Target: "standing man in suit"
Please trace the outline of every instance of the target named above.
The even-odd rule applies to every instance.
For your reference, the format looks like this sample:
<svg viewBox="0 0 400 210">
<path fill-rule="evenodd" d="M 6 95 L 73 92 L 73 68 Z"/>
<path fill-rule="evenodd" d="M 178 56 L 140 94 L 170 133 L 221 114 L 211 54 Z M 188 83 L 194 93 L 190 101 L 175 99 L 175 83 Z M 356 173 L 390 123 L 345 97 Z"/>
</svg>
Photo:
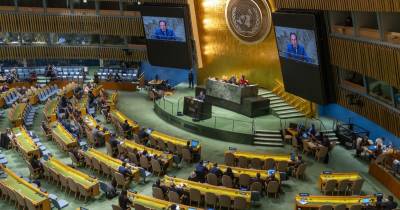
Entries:
<svg viewBox="0 0 400 210">
<path fill-rule="evenodd" d="M 188 74 L 189 88 L 193 88 L 194 86 L 194 75 L 192 69 L 190 69 Z"/>
</svg>

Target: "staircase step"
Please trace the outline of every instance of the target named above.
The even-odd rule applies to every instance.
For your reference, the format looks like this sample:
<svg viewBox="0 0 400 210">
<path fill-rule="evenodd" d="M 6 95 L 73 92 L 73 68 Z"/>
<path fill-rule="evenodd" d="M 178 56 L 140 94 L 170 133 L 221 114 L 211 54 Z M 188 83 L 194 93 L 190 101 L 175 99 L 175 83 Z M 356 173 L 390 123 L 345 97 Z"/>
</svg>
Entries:
<svg viewBox="0 0 400 210">
<path fill-rule="evenodd" d="M 269 97 L 265 97 L 271 101 L 282 100 L 280 97 L 274 95 L 274 96 Z"/>
<path fill-rule="evenodd" d="M 281 137 L 279 138 L 274 138 L 276 137 L 271 138 L 261 137 L 254 137 L 254 141 L 265 142 L 282 142 L 282 138 Z"/>
<path fill-rule="evenodd" d="M 282 111 L 287 110 L 294 109 L 294 107 L 287 105 L 288 106 L 277 107 L 273 109 L 273 110 L 277 112 L 278 111 Z"/>
<path fill-rule="evenodd" d="M 282 147 L 284 146 L 283 143 L 278 143 L 262 142 L 254 141 L 253 144 L 258 146 L 262 146 L 277 147 Z"/>
<path fill-rule="evenodd" d="M 334 133 L 323 133 L 324 136 L 331 137 L 336 137 L 336 134 Z"/>
<path fill-rule="evenodd" d="M 284 100 L 280 99 L 276 100 L 271 100 L 270 102 L 271 106 L 273 104 L 277 104 L 282 103 L 286 104 L 286 102 Z"/>
<path fill-rule="evenodd" d="M 333 130 L 322 130 L 319 132 L 324 133 L 335 133 L 335 131 Z"/>
<path fill-rule="evenodd" d="M 271 94 L 273 92 L 268 90 L 263 89 L 259 89 L 258 94 L 258 95 L 262 96 L 261 95 L 267 94 Z"/>
<path fill-rule="evenodd" d="M 286 110 L 280 111 L 275 112 L 279 115 L 282 115 L 296 113 L 300 113 L 298 110 L 294 109 L 290 110 Z"/>
<path fill-rule="evenodd" d="M 279 134 L 282 133 L 278 130 L 256 130 L 255 133 L 258 134 L 273 134 L 271 133 L 275 134 Z"/>
<path fill-rule="evenodd" d="M 279 115 L 280 118 L 285 119 L 295 118 L 304 117 L 305 115 L 301 113 L 297 113 L 295 114 L 289 114 Z"/>
<path fill-rule="evenodd" d="M 288 104 L 286 103 L 278 103 L 274 104 L 270 104 L 270 106 L 272 109 L 280 107 L 288 106 Z"/>
<path fill-rule="evenodd" d="M 276 97 L 276 95 L 272 93 L 264 93 L 266 94 L 258 95 L 265 98 Z"/>
<path fill-rule="evenodd" d="M 273 134 L 267 133 L 258 133 L 254 134 L 255 137 L 268 138 L 280 138 L 281 140 L 282 136 L 280 133 L 271 133 Z"/>
</svg>

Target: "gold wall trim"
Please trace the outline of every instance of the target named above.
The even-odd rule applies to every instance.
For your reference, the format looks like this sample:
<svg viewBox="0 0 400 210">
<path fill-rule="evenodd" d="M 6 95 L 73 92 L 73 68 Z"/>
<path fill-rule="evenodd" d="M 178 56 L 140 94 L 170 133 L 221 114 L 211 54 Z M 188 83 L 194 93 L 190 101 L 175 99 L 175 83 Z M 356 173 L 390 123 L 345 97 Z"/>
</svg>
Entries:
<svg viewBox="0 0 400 210">
<path fill-rule="evenodd" d="M 31 14 L 22 14 L 0 13 L 0 30 L 3 32 L 44 32 L 67 33 L 93 34 L 127 36 L 144 36 L 143 27 L 141 17 L 120 17 L 98 16 L 77 16 L 55 15 Z"/>
<path fill-rule="evenodd" d="M 83 47 L 61 46 L 5 46 L 0 48 L 0 59 L 45 59 L 43 58 L 51 59 L 97 59 L 112 60 L 135 61 L 140 61 L 147 60 L 147 53 L 144 47 L 141 49 L 129 49 L 130 53 L 126 53 L 126 50 L 121 48 L 103 47 L 95 47 L 87 46 Z"/>
<path fill-rule="evenodd" d="M 342 11 L 371 11 L 392 12 L 396 12 L 400 11 L 400 0 L 275 0 L 277 9 L 296 9 L 319 10 Z"/>
<path fill-rule="evenodd" d="M 384 81 L 397 88 L 400 88 L 400 49 L 381 45 L 352 40 L 330 37 L 329 42 L 331 64 L 349 70 L 354 71 L 375 79 Z"/>
<path fill-rule="evenodd" d="M 360 95 L 360 99 L 362 102 L 362 106 L 351 105 L 348 100 L 346 96 L 353 93 L 349 91 L 342 88 L 338 87 L 337 96 L 337 103 L 342 106 L 369 119 L 374 122 L 378 124 L 395 135 L 400 137 L 400 113 L 390 109 L 374 101 Z"/>
</svg>

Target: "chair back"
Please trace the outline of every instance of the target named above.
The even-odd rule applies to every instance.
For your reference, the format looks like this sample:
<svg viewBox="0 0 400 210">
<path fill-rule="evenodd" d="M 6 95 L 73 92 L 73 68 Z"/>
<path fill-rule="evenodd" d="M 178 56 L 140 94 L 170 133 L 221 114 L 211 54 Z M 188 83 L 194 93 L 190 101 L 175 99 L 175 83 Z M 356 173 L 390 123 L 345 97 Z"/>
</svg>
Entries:
<svg viewBox="0 0 400 210">
<path fill-rule="evenodd" d="M 275 167 L 275 160 L 271 158 L 269 158 L 265 160 L 264 165 L 264 169 L 267 170 L 274 169 Z"/>
<path fill-rule="evenodd" d="M 240 156 L 238 159 L 238 167 L 244 168 L 248 168 L 248 159 L 246 157 Z"/>
<path fill-rule="evenodd" d="M 19 206 L 25 207 L 26 205 L 25 199 L 18 193 L 15 193 L 15 195 L 17 202 Z"/>
<path fill-rule="evenodd" d="M 165 200 L 165 197 L 163 192 L 161 188 L 157 187 L 152 187 L 152 195 L 153 197 L 161 200 Z"/>
<path fill-rule="evenodd" d="M 337 190 L 340 192 L 346 192 L 348 189 L 350 182 L 349 180 L 342 180 L 338 182 Z"/>
<path fill-rule="evenodd" d="M 306 168 L 306 164 L 304 163 L 303 163 L 299 165 L 295 173 L 296 177 L 299 177 L 304 176 Z"/>
<path fill-rule="evenodd" d="M 149 135 L 150 144 L 152 147 L 156 147 L 157 145 L 157 141 L 154 137 L 150 136 Z"/>
<path fill-rule="evenodd" d="M 361 193 L 362 186 L 364 182 L 364 180 L 362 179 L 358 180 L 357 180 L 353 182 L 352 181 L 351 190 L 353 195 L 360 195 Z"/>
<path fill-rule="evenodd" d="M 25 200 L 26 206 L 28 210 L 37 210 L 38 208 L 29 200 Z"/>
<path fill-rule="evenodd" d="M 277 170 L 281 172 L 286 172 L 288 168 L 288 162 L 286 161 L 278 161 L 277 166 Z"/>
<path fill-rule="evenodd" d="M 328 148 L 326 147 L 321 147 L 321 149 L 320 147 L 316 153 L 316 156 L 318 159 L 323 158 L 327 155 L 328 151 Z"/>
<path fill-rule="evenodd" d="M 207 181 L 207 183 L 212 185 L 217 186 L 218 184 L 218 179 L 216 175 L 212 173 L 208 173 L 206 177 Z"/>
<path fill-rule="evenodd" d="M 149 210 L 147 208 L 139 204 L 134 203 L 136 204 L 134 204 L 134 209 L 137 210 Z"/>
<path fill-rule="evenodd" d="M 214 193 L 208 192 L 206 192 L 205 197 L 205 204 L 210 205 L 211 205 L 215 206 L 217 202 L 217 197 Z"/>
<path fill-rule="evenodd" d="M 326 192 L 333 192 L 335 189 L 337 185 L 337 181 L 335 180 L 328 180 L 325 184 L 323 188 L 323 191 Z"/>
<path fill-rule="evenodd" d="M 233 187 L 232 178 L 230 176 L 224 175 L 222 177 L 222 185 L 225 187 L 231 188 Z"/>
<path fill-rule="evenodd" d="M 319 210 L 332 210 L 333 207 L 330 205 L 323 205 L 319 207 Z"/>
<path fill-rule="evenodd" d="M 176 154 L 181 155 L 182 155 L 182 151 L 183 147 L 178 145 L 176 147 Z"/>
<path fill-rule="evenodd" d="M 85 161 L 86 166 L 91 167 L 93 167 L 92 160 L 92 159 L 86 156 L 84 159 Z"/>
<path fill-rule="evenodd" d="M 150 168 L 150 164 L 147 158 L 147 156 L 146 158 L 143 154 L 141 157 L 140 155 L 140 166 L 146 169 L 149 169 Z"/>
<path fill-rule="evenodd" d="M 152 158 L 151 160 L 151 164 L 153 172 L 155 172 L 159 174 L 163 173 L 163 171 L 159 162 L 160 161 L 156 161 L 158 160 Z"/>
<path fill-rule="evenodd" d="M 72 192 L 78 192 L 79 190 L 78 191 L 78 186 L 74 181 L 73 179 L 69 178 L 68 179 L 68 183 L 69 187 Z"/>
<path fill-rule="evenodd" d="M 66 178 L 63 176 L 59 176 L 59 178 L 61 185 L 67 188 L 69 187 L 68 181 L 67 178 Z"/>
<path fill-rule="evenodd" d="M 262 169 L 262 165 L 264 163 L 260 160 L 262 159 L 256 158 L 252 158 L 251 161 L 251 168 L 258 169 Z"/>
<path fill-rule="evenodd" d="M 90 195 L 90 191 L 89 191 L 85 189 L 84 188 L 84 187 L 79 185 L 78 188 L 80 195 L 85 197 L 89 197 Z"/>
<path fill-rule="evenodd" d="M 107 175 L 111 175 L 112 173 L 111 168 L 106 165 L 105 163 L 101 162 L 100 161 L 101 170 L 103 173 Z"/>
<path fill-rule="evenodd" d="M 167 147 L 164 141 L 159 140 L 158 142 L 158 146 L 159 150 L 164 151 L 168 150 L 167 149 Z"/>
<path fill-rule="evenodd" d="M 97 159 L 93 158 L 92 161 L 92 162 L 94 169 L 95 169 L 99 171 L 101 171 L 101 167 L 100 163 Z"/>
<path fill-rule="evenodd" d="M 279 183 L 276 181 L 270 181 L 267 186 L 267 192 L 270 193 L 277 193 L 279 189 Z"/>
<path fill-rule="evenodd" d="M 253 182 L 250 186 L 250 191 L 256 191 L 261 193 L 262 189 L 262 184 L 259 182 Z"/>
<path fill-rule="evenodd" d="M 122 175 L 122 174 L 118 172 L 114 172 L 114 177 L 116 181 L 118 186 L 120 186 L 125 187 L 126 183 L 126 181 L 124 175 Z"/>
<path fill-rule="evenodd" d="M 174 203 L 179 204 L 181 203 L 180 198 L 177 192 L 173 191 L 169 191 L 168 194 L 169 201 Z"/>
<path fill-rule="evenodd" d="M 336 205 L 334 208 L 334 210 L 346 210 L 346 208 L 347 208 L 345 204 L 338 204 L 340 205 Z"/>
<path fill-rule="evenodd" d="M 182 156 L 183 160 L 188 161 L 186 162 L 191 162 L 192 160 L 192 156 L 190 151 L 188 150 L 190 149 L 184 148 L 182 150 Z"/>
<path fill-rule="evenodd" d="M 240 174 L 239 177 L 239 185 L 242 186 L 246 187 L 248 188 L 250 184 L 250 179 L 251 179 L 249 175 L 247 174 Z"/>
<path fill-rule="evenodd" d="M 352 205 L 349 210 L 362 210 L 362 205 L 358 204 L 354 205 Z"/>
<path fill-rule="evenodd" d="M 172 154 L 176 154 L 176 147 L 173 143 L 169 142 L 167 142 L 168 151 L 172 153 Z"/>
<path fill-rule="evenodd" d="M 71 159 L 73 164 L 78 165 L 79 163 L 79 162 L 73 154 L 74 153 L 68 152 L 69 156 Z"/>
<path fill-rule="evenodd" d="M 228 166 L 235 166 L 235 159 L 234 154 L 230 153 L 232 152 L 227 152 L 227 154 L 226 152 L 224 156 L 225 160 L 225 164 Z"/>
<path fill-rule="evenodd" d="M 201 194 L 199 190 L 197 189 L 191 188 L 189 191 L 190 200 L 192 201 L 199 202 L 201 201 Z"/>
<path fill-rule="evenodd" d="M 231 198 L 229 196 L 225 195 L 220 195 L 218 198 L 220 206 L 226 208 L 230 208 L 231 206 Z"/>
<path fill-rule="evenodd" d="M 233 203 L 234 209 L 242 210 L 246 210 L 247 208 L 247 203 L 245 199 L 246 198 L 240 197 L 235 197 L 234 200 L 234 205 Z"/>
</svg>

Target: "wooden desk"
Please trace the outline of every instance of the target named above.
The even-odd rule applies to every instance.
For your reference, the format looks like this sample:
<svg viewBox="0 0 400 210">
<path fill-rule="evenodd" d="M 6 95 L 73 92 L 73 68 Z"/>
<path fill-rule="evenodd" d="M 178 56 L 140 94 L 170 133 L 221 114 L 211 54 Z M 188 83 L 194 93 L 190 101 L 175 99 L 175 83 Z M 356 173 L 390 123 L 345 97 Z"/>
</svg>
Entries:
<svg viewBox="0 0 400 210">
<path fill-rule="evenodd" d="M 258 173 L 260 174 L 260 178 L 265 181 L 269 176 L 266 170 L 248 169 L 247 168 L 231 167 L 226 165 L 218 164 L 218 168 L 222 171 L 225 172 L 228 167 L 230 167 L 231 168 L 235 178 L 239 178 L 240 174 L 246 174 L 248 175 L 252 178 L 256 178 Z M 280 173 L 278 172 L 275 173 L 275 177 L 280 183 L 281 181 Z M 210 170 L 213 166 L 214 163 L 208 163 L 208 164 L 206 167 Z"/>
<path fill-rule="evenodd" d="M 1 167 L 2 170 L 8 175 L 7 178 L 1 179 L 0 180 L 0 184 L 9 189 L 17 193 L 30 202 L 38 209 L 43 210 L 51 210 L 50 201 L 47 194 L 42 192 L 37 188 L 32 185 L 22 178 L 21 178 L 8 168 Z"/>
<path fill-rule="evenodd" d="M 85 95 L 80 99 L 82 100 L 79 100 L 75 106 L 75 109 L 79 111 L 81 114 L 81 116 L 87 115 L 88 100 L 88 96 L 86 95 Z"/>
<path fill-rule="evenodd" d="M 134 204 L 138 204 L 145 207 L 146 208 L 154 210 L 164 210 L 168 209 L 171 205 L 176 204 L 165 200 L 163 200 L 159 199 L 141 194 L 139 194 L 131 192 L 128 191 L 128 196 L 132 201 Z M 190 209 L 188 208 L 199 210 L 201 210 L 201 208 L 192 207 L 180 204 L 179 205 L 179 209 L 186 210 Z"/>
<path fill-rule="evenodd" d="M 73 82 L 71 83 L 69 83 L 62 88 L 58 94 L 60 96 L 64 95 L 65 96 L 68 98 L 71 98 L 73 96 L 73 92 L 74 90 L 77 86 L 77 84 Z M 57 84 L 59 87 L 64 85 Z"/>
<path fill-rule="evenodd" d="M 95 97 L 96 97 L 101 93 L 99 92 L 103 91 L 103 86 L 102 85 L 98 85 L 94 88 L 93 88 L 92 92 Z"/>
<path fill-rule="evenodd" d="M 334 173 L 326 174 L 320 174 L 319 181 L 318 185 L 322 191 L 322 187 L 327 181 L 331 180 L 335 180 L 339 182 L 345 180 L 351 181 L 352 182 L 356 181 L 361 180 L 363 179 L 361 175 L 357 172 L 332 172 Z"/>
<path fill-rule="evenodd" d="M 10 116 L 9 114 L 9 119 L 11 122 L 15 127 L 20 126 L 23 124 L 23 115 L 27 106 L 27 103 L 18 103 L 13 110 L 14 111 Z"/>
<path fill-rule="evenodd" d="M 99 183 L 97 179 L 92 178 L 86 174 L 67 165 L 53 157 L 48 160 L 42 160 L 43 166 L 43 167 L 47 167 L 47 168 L 57 172 L 62 176 L 65 178 L 70 178 L 77 184 L 85 189 L 85 191 L 89 192 L 91 197 L 94 197 L 100 194 L 99 187 Z"/>
<path fill-rule="evenodd" d="M 48 123 L 49 123 L 53 122 L 57 120 L 57 110 L 59 102 L 60 101 L 56 98 L 57 99 L 53 99 L 47 102 L 46 102 L 45 106 L 43 110 L 43 113 L 46 118 Z"/>
<path fill-rule="evenodd" d="M 11 129 L 13 130 L 12 131 L 16 137 L 16 143 L 19 150 L 22 154 L 25 160 L 30 161 L 30 158 L 34 155 L 38 155 L 36 156 L 40 157 L 40 150 L 33 140 L 29 135 L 25 128 L 21 127 L 15 127 Z"/>
<path fill-rule="evenodd" d="M 95 149 L 91 148 L 90 148 L 86 151 L 81 150 L 81 152 L 85 157 L 86 158 L 90 158 L 95 159 L 109 167 L 113 172 L 119 172 L 118 168 L 123 165 L 121 164 L 124 162 L 120 160 L 112 157 Z M 139 182 L 140 178 L 140 172 L 138 167 L 133 166 L 129 164 L 126 165 L 131 168 L 131 173 L 133 177 L 136 182 Z"/>
<path fill-rule="evenodd" d="M 87 127 L 90 132 L 91 133 L 86 133 L 86 135 L 92 135 L 91 131 L 98 125 L 101 128 L 98 130 L 103 131 L 104 131 L 104 126 L 97 123 L 97 121 L 90 115 L 84 115 L 83 117 L 83 121 L 86 127 Z M 104 132 L 104 139 L 107 143 L 109 140 L 111 135 L 110 131 L 106 130 L 108 131 Z"/>
<path fill-rule="evenodd" d="M 110 94 L 108 94 L 107 99 L 107 101 L 106 101 L 108 105 L 109 105 L 111 109 L 115 109 L 117 102 L 118 92 L 115 91 Z"/>
<path fill-rule="evenodd" d="M 145 146 L 137 143 L 133 141 L 126 140 L 121 142 L 121 147 L 127 149 L 128 152 L 133 152 L 131 151 L 136 150 L 142 152 L 145 150 L 151 155 L 156 155 L 160 158 L 163 163 L 168 164 L 168 167 L 172 166 L 173 156 L 172 154 L 166 154 L 165 152 L 148 147 Z"/>
<path fill-rule="evenodd" d="M 226 151 L 225 154 L 227 153 L 231 153 L 236 157 L 234 158 L 245 157 L 249 159 L 258 158 L 264 161 L 271 158 L 272 159 L 276 161 L 281 161 L 292 162 L 290 155 L 291 154 L 273 154 L 259 153 L 240 151 Z"/>
<path fill-rule="evenodd" d="M 75 147 L 79 146 L 78 145 L 78 141 L 72 135 L 72 134 L 67 131 L 62 124 L 57 121 L 53 122 L 54 123 L 49 124 L 49 126 L 51 130 L 52 137 L 59 145 L 64 151 L 69 151 Z"/>
<path fill-rule="evenodd" d="M 132 127 L 132 131 L 137 134 L 139 132 L 139 128 L 140 128 L 138 124 L 132 120 L 127 117 L 126 115 L 119 111 L 115 109 L 113 110 L 111 110 L 110 113 L 112 120 L 112 121 L 114 124 L 119 123 L 119 125 L 115 125 L 117 128 L 123 124 L 124 124 L 125 120 L 127 120 L 129 125 Z"/>
<path fill-rule="evenodd" d="M 170 177 L 168 176 L 163 176 L 165 177 L 161 180 L 161 184 L 170 187 L 173 182 L 176 186 L 183 186 L 183 189 L 188 192 L 191 189 L 195 189 L 199 190 L 202 195 L 204 195 L 208 192 L 214 193 L 216 196 L 223 195 L 229 196 L 233 201 L 235 197 L 241 197 L 245 199 L 249 205 L 251 201 L 251 192 L 249 191 L 241 191 L 237 189 L 228 188 L 221 186 L 217 186 L 211 185 L 204 183 L 195 182 L 183 179 Z"/>
<path fill-rule="evenodd" d="M 100 84 L 105 88 L 103 89 L 112 90 L 130 91 L 134 91 L 137 89 L 138 83 L 136 82 L 119 82 L 105 81 L 101 81 Z"/>
<path fill-rule="evenodd" d="M 370 164 L 369 169 L 369 174 L 370 174 L 374 177 L 387 188 L 399 199 L 400 199 L 400 179 L 399 179 L 394 176 L 382 166 L 377 164 L 376 161 L 372 161 Z"/>
<path fill-rule="evenodd" d="M 187 142 L 190 140 L 187 140 L 172 136 L 162 133 L 158 131 L 152 131 L 150 135 L 150 138 L 153 138 L 157 140 L 162 141 L 167 144 L 169 142 L 175 145 L 175 146 L 179 146 L 183 147 L 187 146 Z M 192 149 L 197 153 L 201 153 L 201 146 L 200 144 L 196 147 Z"/>
<path fill-rule="evenodd" d="M 300 209 L 318 209 L 320 206 L 325 205 L 330 205 L 335 206 L 340 204 L 344 204 L 349 208 L 353 205 L 358 204 L 362 204 L 362 199 L 370 199 L 372 205 L 376 205 L 376 197 L 371 195 L 365 196 L 314 196 L 312 195 L 304 197 L 297 195 L 295 198 L 295 210 Z M 301 203 L 302 200 L 307 203 Z"/>
</svg>

